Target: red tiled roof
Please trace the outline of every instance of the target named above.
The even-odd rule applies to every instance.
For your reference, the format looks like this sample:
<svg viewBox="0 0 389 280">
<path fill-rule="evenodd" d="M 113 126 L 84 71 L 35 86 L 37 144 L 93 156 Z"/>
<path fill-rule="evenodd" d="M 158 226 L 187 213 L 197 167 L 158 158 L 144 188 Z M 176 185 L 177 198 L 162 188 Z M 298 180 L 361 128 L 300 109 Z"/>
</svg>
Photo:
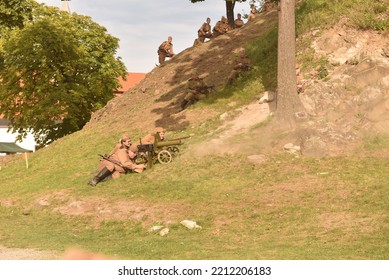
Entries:
<svg viewBox="0 0 389 280">
<path fill-rule="evenodd" d="M 122 86 L 118 88 L 115 93 L 121 93 L 125 92 L 129 89 L 136 85 L 142 80 L 145 78 L 146 74 L 144 73 L 127 73 L 126 80 L 125 82 L 120 76 L 118 79 L 121 85 Z"/>
</svg>

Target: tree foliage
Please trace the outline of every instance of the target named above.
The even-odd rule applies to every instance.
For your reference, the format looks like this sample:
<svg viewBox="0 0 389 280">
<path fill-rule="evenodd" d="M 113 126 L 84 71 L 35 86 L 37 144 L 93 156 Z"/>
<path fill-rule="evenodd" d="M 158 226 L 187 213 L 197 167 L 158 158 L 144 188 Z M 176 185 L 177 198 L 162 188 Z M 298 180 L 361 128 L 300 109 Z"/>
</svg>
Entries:
<svg viewBox="0 0 389 280">
<path fill-rule="evenodd" d="M 33 7 L 38 5 L 35 1 L 29 0 L 2 0 L 0 3 L 0 26 L 3 28 L 12 28 L 19 27 L 19 28 L 23 26 L 26 20 L 32 20 L 32 15 Z"/>
<path fill-rule="evenodd" d="M 113 96 L 113 90 L 119 86 L 117 77 L 126 75 L 126 68 L 119 58 L 115 58 L 119 40 L 108 34 L 105 28 L 92 21 L 90 17 L 74 14 L 70 15 L 56 8 L 41 6 L 34 11 L 34 18 L 23 27 L 9 31 L 8 39 L 2 43 L 3 52 L 0 63 L 0 76 L 2 80 L 0 86 L 0 114 L 4 114 L 11 122 L 13 132 L 17 132 L 23 137 L 32 129 L 36 140 L 40 144 L 47 144 L 63 136 L 81 129 L 90 118 L 92 112 L 103 107 Z"/>
<path fill-rule="evenodd" d="M 226 4 L 226 15 L 228 20 L 228 24 L 229 22 L 230 26 L 233 26 L 234 18 L 234 11 L 235 3 L 238 2 L 246 2 L 246 0 L 225 0 Z M 202 2 L 206 0 L 188 0 L 192 3 Z"/>
</svg>

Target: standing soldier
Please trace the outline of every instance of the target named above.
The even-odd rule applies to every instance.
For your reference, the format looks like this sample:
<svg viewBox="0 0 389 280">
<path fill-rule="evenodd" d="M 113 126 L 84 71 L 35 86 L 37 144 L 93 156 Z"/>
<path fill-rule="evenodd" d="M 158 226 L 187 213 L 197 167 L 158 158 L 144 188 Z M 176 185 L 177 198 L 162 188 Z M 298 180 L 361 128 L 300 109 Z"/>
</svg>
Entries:
<svg viewBox="0 0 389 280">
<path fill-rule="evenodd" d="M 204 43 L 205 39 L 208 38 L 208 39 L 212 38 L 211 25 L 210 26 L 211 19 L 208 17 L 206 20 L 206 22 L 204 22 L 198 31 L 198 41 L 202 43 Z"/>
<path fill-rule="evenodd" d="M 250 59 L 246 56 L 245 50 L 244 49 L 240 51 L 239 57 L 235 60 L 235 64 L 233 69 L 229 77 L 228 76 L 228 80 L 227 84 L 231 85 L 233 81 L 233 80 L 242 75 L 243 72 L 247 72 L 248 71 L 252 68 Z"/>
<path fill-rule="evenodd" d="M 209 93 L 209 86 L 207 86 L 202 77 L 201 77 L 197 74 L 193 74 L 191 78 L 188 81 L 187 86 L 188 92 L 181 104 L 180 107 L 180 111 L 182 111 L 190 105 L 196 102 L 205 98 L 206 98 Z"/>
<path fill-rule="evenodd" d="M 143 172 L 145 168 L 145 164 L 137 164 L 133 162 L 129 155 L 129 149 L 131 145 L 131 139 L 127 135 L 123 135 L 121 142 L 121 146 L 111 155 L 103 160 L 99 165 L 99 173 L 87 183 L 92 186 L 96 186 L 100 182 L 111 175 L 113 179 L 119 178 L 121 174 L 125 174 L 129 170 L 134 172 L 139 173 Z"/>
<path fill-rule="evenodd" d="M 234 22 L 234 24 L 235 28 L 239 28 L 243 26 L 244 24 L 243 20 L 241 19 L 241 15 L 239 12 L 237 15 L 237 18 Z"/>
<path fill-rule="evenodd" d="M 162 65 L 165 61 L 166 57 L 172 57 L 175 55 L 173 51 L 172 37 L 170 36 L 169 36 L 167 41 L 164 41 L 159 47 L 157 52 L 158 54 L 159 60 L 159 64 Z"/>
<path fill-rule="evenodd" d="M 216 37 L 223 34 L 227 33 L 231 29 L 227 22 L 227 18 L 226 18 L 223 16 L 222 16 L 220 21 L 217 22 L 213 29 L 213 37 Z"/>
</svg>

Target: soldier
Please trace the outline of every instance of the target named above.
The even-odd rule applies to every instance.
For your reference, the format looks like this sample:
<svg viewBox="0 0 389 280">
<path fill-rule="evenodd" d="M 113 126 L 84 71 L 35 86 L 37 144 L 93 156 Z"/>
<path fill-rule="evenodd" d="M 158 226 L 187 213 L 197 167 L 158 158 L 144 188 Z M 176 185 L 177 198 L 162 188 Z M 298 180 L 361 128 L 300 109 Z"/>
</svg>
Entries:
<svg viewBox="0 0 389 280">
<path fill-rule="evenodd" d="M 141 144 L 153 144 L 155 143 L 155 139 L 158 138 L 158 141 L 164 141 L 165 139 L 165 134 L 166 130 L 164 128 L 160 127 L 156 127 L 154 131 L 154 133 L 151 133 L 142 138 L 141 140 L 136 142 L 130 147 L 130 151 L 136 153 L 138 152 L 138 148 L 137 146 Z"/>
<path fill-rule="evenodd" d="M 233 80 L 242 75 L 242 73 L 250 70 L 251 68 L 251 62 L 247 56 L 244 50 L 241 50 L 238 58 L 236 59 L 234 68 L 233 69 L 229 77 L 228 76 L 228 80 L 227 84 L 231 85 L 233 81 Z"/>
<path fill-rule="evenodd" d="M 253 4 L 251 6 L 251 10 L 249 16 L 248 15 L 248 20 L 249 22 L 253 20 L 255 17 L 255 15 L 257 12 L 256 6 Z"/>
<path fill-rule="evenodd" d="M 211 24 L 210 26 L 211 19 L 208 17 L 206 20 L 206 22 L 204 22 L 198 31 L 198 42 L 204 43 L 206 38 L 210 39 L 211 37 L 212 39 Z"/>
<path fill-rule="evenodd" d="M 114 153 L 102 161 L 99 166 L 99 173 L 87 183 L 92 186 L 96 186 L 100 182 L 111 175 L 113 179 L 119 178 L 121 174 L 125 174 L 129 170 L 134 172 L 139 173 L 143 172 L 146 167 L 144 164 L 138 164 L 134 163 L 130 157 L 129 150 L 131 143 L 131 139 L 124 134 L 120 142 L 121 146 L 114 151 Z"/>
<path fill-rule="evenodd" d="M 175 55 L 173 51 L 172 37 L 170 36 L 169 36 L 167 41 L 164 41 L 159 47 L 157 52 L 158 54 L 159 60 L 159 64 L 162 65 L 165 61 L 166 57 L 172 57 Z"/>
<path fill-rule="evenodd" d="M 237 18 L 234 22 L 235 28 L 239 28 L 243 26 L 244 24 L 243 20 L 241 19 L 241 15 L 239 12 L 237 15 Z"/>
<path fill-rule="evenodd" d="M 226 18 L 223 16 L 222 16 L 220 21 L 217 22 L 213 29 L 213 37 L 216 37 L 223 34 L 227 33 L 231 29 L 227 22 L 227 18 Z"/>
<path fill-rule="evenodd" d="M 193 74 L 191 78 L 188 81 L 187 86 L 188 92 L 181 104 L 180 107 L 180 111 L 182 111 L 190 105 L 202 99 L 206 98 L 209 93 L 209 86 L 207 86 L 202 77 L 201 77 L 197 74 Z"/>
<path fill-rule="evenodd" d="M 106 154 L 106 158 L 107 156 L 108 158 L 114 154 L 122 145 L 121 140 L 124 139 L 130 138 L 128 134 L 123 134 L 121 138 L 119 140 L 117 144 L 116 143 L 112 151 L 108 154 Z M 105 161 L 106 160 L 102 159 L 99 164 L 98 169 L 99 170 L 103 169 L 105 165 Z"/>
</svg>

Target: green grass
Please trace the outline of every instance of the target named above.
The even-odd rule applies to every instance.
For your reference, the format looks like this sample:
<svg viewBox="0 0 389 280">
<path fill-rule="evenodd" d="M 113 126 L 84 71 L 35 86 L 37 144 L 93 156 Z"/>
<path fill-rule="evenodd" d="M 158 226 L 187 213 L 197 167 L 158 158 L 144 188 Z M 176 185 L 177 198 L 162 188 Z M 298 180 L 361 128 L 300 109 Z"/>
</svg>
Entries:
<svg viewBox="0 0 389 280">
<path fill-rule="evenodd" d="M 341 19 L 345 20 L 345 23 L 351 26 L 364 30 L 369 29 L 379 31 L 385 31 L 389 29 L 388 9 L 389 5 L 389 0 L 383 0 L 368 1 L 360 0 L 304 0 L 297 10 L 297 30 L 298 34 L 303 33 L 316 28 L 326 28 L 331 26 L 338 22 Z"/>
<path fill-rule="evenodd" d="M 387 259 L 389 255 L 389 204 L 386 199 L 389 194 L 389 162 L 387 158 L 326 158 L 322 159 L 298 158 L 288 155 L 275 156 L 263 165 L 256 166 L 248 163 L 244 157 L 210 156 L 200 159 L 187 157 L 185 153 L 168 166 L 159 165 L 145 173 L 137 175 L 133 174 L 99 184 L 96 188 L 87 187 L 85 183 L 87 176 L 72 179 L 61 178 L 61 185 L 50 181 L 51 174 L 37 169 L 24 171 L 27 179 L 13 186 L 0 184 L 0 194 L 2 201 L 15 200 L 13 207 L 0 207 L 0 244 L 11 247 L 27 247 L 56 250 L 60 251 L 72 246 L 82 247 L 86 249 L 124 258 L 137 259 Z M 104 221 L 94 217 L 61 215 L 52 209 L 71 203 L 54 196 L 48 206 L 32 206 L 28 216 L 22 213 L 23 208 L 46 194 L 67 189 L 67 195 L 84 201 L 93 200 L 97 196 L 113 205 L 126 201 L 129 205 L 143 202 L 145 213 L 139 220 L 115 219 Z M 157 234 L 148 232 L 149 226 L 157 224 L 169 225 L 170 231 L 168 237 L 161 237 Z M 200 230 L 189 230 L 178 224 L 183 219 L 194 220 L 204 228 Z M 2 175 L 7 175 L 17 167 L 2 169 Z M 148 206 L 159 205 L 152 211 L 148 211 Z M 88 173 L 87 167 L 81 167 L 80 171 Z M 39 164 L 33 159 L 31 165 Z M 163 210 L 171 211 L 170 216 Z"/>
<path fill-rule="evenodd" d="M 220 125 L 220 120 L 216 118 L 181 132 L 183 134 L 194 134 L 181 148 L 181 155 L 168 165 L 157 165 L 141 174 L 131 174 L 90 187 L 85 184 L 95 174 L 98 162 L 97 154 L 108 152 L 123 132 L 119 126 L 104 120 L 95 126 L 62 138 L 31 156 L 29 169 L 25 168 L 24 160 L 15 159 L 0 170 L 0 244 L 8 247 L 50 249 L 61 252 L 75 246 L 117 257 L 132 259 L 389 259 L 389 253 L 389 160 L 384 156 L 389 150 L 388 135 L 374 135 L 366 138 L 364 146 L 359 149 L 369 153 L 369 157 L 354 156 L 316 159 L 301 157 L 297 158 L 288 154 L 269 156 L 269 160 L 260 165 L 251 164 L 244 154 L 196 156 L 190 149 L 211 138 L 210 133 Z M 275 90 L 276 83 L 277 31 L 275 26 L 260 38 L 247 44 L 246 49 L 255 66 L 250 75 L 241 78 L 231 87 L 215 93 L 215 98 L 194 105 L 226 111 L 232 102 L 237 106 L 250 102 L 262 90 Z M 360 0 L 330 1 L 306 0 L 297 12 L 298 34 L 313 28 L 330 26 L 347 14 L 362 14 L 363 25 L 352 18 L 348 22 L 360 28 L 382 29 L 381 17 L 387 10 L 387 1 L 378 1 L 371 5 Z M 323 69 L 323 76 L 327 66 L 326 58 L 316 58 L 304 49 L 311 45 L 309 38 L 299 41 L 298 50 L 303 52 L 297 59 L 308 67 Z M 267 154 L 267 147 L 252 139 L 235 136 L 234 140 L 252 148 L 254 154 Z M 171 231 L 164 237 L 148 231 L 152 225 L 167 225 Z M 188 230 L 179 223 L 184 219 L 194 220 L 202 226 L 202 230 Z M 250 133 L 257 135 L 272 119 L 251 128 Z M 77 205 L 84 205 L 84 215 L 69 215 L 77 212 Z M 127 131 L 138 136 L 140 131 Z M 60 212 L 66 208 L 68 215 Z M 110 213 L 108 218 L 104 218 L 105 213 Z M 274 140 L 281 135 L 273 135 Z"/>
</svg>

